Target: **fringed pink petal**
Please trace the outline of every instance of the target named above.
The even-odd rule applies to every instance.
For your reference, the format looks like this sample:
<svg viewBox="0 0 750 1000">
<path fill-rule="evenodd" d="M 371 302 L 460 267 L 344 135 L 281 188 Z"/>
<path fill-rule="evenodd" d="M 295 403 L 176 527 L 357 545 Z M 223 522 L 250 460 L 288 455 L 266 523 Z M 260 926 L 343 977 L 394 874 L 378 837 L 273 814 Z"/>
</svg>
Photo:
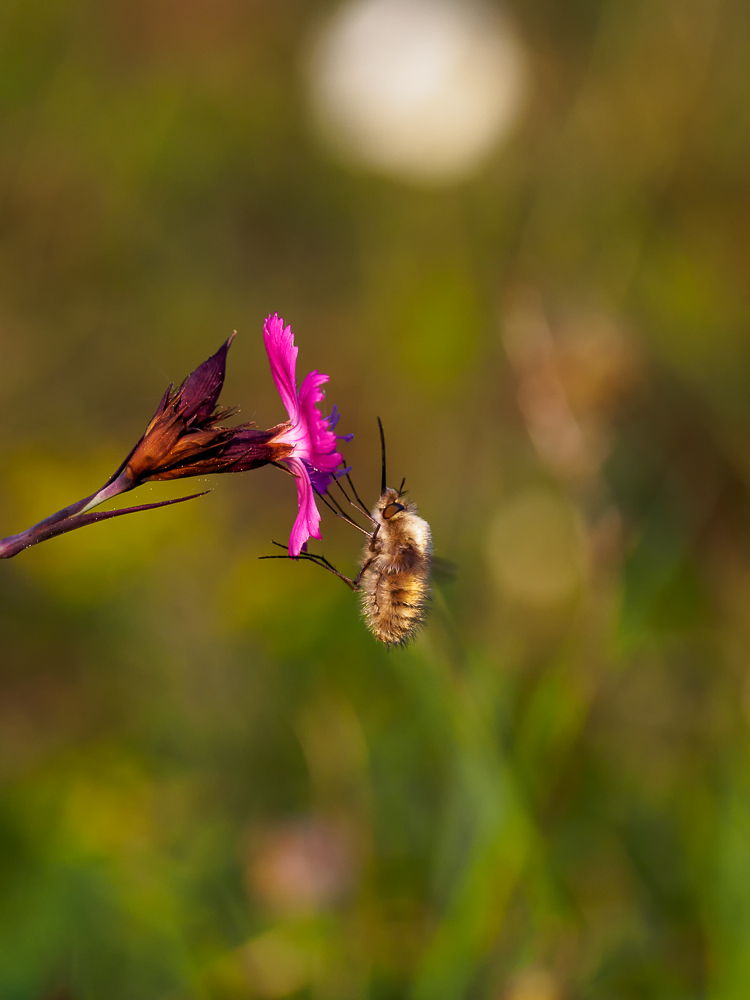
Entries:
<svg viewBox="0 0 750 1000">
<path fill-rule="evenodd" d="M 303 381 L 299 391 L 299 405 L 300 417 L 305 429 L 305 451 L 301 453 L 315 468 L 325 472 L 331 472 L 342 462 L 342 455 L 336 451 L 336 436 L 332 430 L 328 418 L 323 417 L 316 405 L 325 398 L 321 386 L 328 381 L 328 375 L 313 371 L 308 374 Z"/>
<path fill-rule="evenodd" d="M 284 326 L 283 319 L 277 313 L 268 316 L 264 323 L 264 340 L 274 382 L 291 421 L 296 422 L 299 416 L 296 386 L 296 364 L 298 349 L 294 344 L 294 336 L 290 325 Z"/>
<path fill-rule="evenodd" d="M 289 546 L 289 554 L 293 557 L 298 557 L 309 537 L 313 537 L 317 539 L 321 537 L 319 526 L 321 518 L 315 502 L 315 497 L 309 475 L 302 461 L 291 457 L 287 461 L 296 478 L 298 497 L 298 512 L 290 535 Z"/>
<path fill-rule="evenodd" d="M 319 524 L 321 519 L 315 500 L 315 488 L 322 494 L 334 479 L 343 474 L 339 468 L 343 457 L 337 450 L 337 435 L 333 432 L 339 417 L 336 411 L 329 417 L 324 417 L 317 407 L 325 397 L 321 387 L 328 381 L 328 376 L 317 371 L 310 372 L 303 381 L 298 392 L 296 386 L 296 363 L 298 350 L 294 345 L 293 332 L 276 313 L 265 320 L 264 327 L 264 339 L 274 382 L 290 417 L 290 423 L 281 426 L 272 441 L 287 446 L 292 453 L 283 458 L 296 476 L 298 496 L 298 513 L 290 536 L 289 551 L 291 556 L 298 557 L 309 537 L 320 538 Z"/>
</svg>

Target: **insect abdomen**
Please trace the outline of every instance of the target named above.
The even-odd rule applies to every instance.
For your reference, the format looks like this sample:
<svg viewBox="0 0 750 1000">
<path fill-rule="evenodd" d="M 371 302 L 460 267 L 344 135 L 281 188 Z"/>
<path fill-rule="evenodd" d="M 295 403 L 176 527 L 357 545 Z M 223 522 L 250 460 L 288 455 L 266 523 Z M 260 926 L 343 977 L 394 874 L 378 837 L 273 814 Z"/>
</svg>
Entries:
<svg viewBox="0 0 750 1000">
<path fill-rule="evenodd" d="M 378 640 L 390 645 L 407 643 L 425 619 L 429 594 L 428 580 L 429 564 L 425 558 L 423 565 L 411 568 L 405 572 L 389 572 L 380 566 L 374 566 L 366 571 L 361 582 L 362 592 L 362 608 L 368 627 Z"/>
</svg>

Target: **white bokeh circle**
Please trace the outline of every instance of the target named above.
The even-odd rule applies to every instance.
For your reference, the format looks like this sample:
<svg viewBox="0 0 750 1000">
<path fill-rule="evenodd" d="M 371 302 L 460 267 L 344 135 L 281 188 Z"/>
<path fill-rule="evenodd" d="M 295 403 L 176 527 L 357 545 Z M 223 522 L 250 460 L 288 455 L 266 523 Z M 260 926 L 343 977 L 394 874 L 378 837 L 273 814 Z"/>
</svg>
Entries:
<svg viewBox="0 0 750 1000">
<path fill-rule="evenodd" d="M 310 98 L 315 120 L 326 139 L 342 154 L 357 163 L 408 179 L 442 183 L 460 180 L 474 172 L 513 125 L 522 103 L 526 77 L 524 52 L 510 23 L 494 9 L 472 0 L 347 0 L 320 30 L 311 47 L 308 63 Z"/>
</svg>

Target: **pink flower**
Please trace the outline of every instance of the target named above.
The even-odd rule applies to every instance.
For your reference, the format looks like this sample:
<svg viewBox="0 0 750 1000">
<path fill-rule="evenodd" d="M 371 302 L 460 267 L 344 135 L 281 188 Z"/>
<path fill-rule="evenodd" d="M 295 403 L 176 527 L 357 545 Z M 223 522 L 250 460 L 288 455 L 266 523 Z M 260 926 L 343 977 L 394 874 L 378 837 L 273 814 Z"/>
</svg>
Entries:
<svg viewBox="0 0 750 1000">
<path fill-rule="evenodd" d="M 320 514 L 315 503 L 315 489 L 322 494 L 335 476 L 335 471 L 342 461 L 342 456 L 336 449 L 337 436 L 333 431 L 339 417 L 336 412 L 326 419 L 320 412 L 317 405 L 325 398 L 321 387 L 328 379 L 328 375 L 313 371 L 306 375 L 298 391 L 296 384 L 296 364 L 298 349 L 295 345 L 292 329 L 276 313 L 264 322 L 264 339 L 274 381 L 290 419 L 282 424 L 272 443 L 291 446 L 292 452 L 283 459 L 297 479 L 298 511 L 289 539 L 289 554 L 294 557 L 300 554 L 309 537 L 320 538 Z"/>
</svg>

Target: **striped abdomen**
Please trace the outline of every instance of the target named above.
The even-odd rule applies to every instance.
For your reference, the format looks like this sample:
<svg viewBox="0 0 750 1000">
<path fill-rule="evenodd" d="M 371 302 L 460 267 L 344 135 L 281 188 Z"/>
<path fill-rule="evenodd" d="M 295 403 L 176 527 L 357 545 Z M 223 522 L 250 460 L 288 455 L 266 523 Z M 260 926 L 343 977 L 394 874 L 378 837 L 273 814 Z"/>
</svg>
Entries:
<svg viewBox="0 0 750 1000">
<path fill-rule="evenodd" d="M 370 567 L 366 569 L 361 581 L 361 594 L 362 610 L 369 629 L 381 641 L 390 645 L 406 643 L 411 639 L 426 617 L 429 594 L 428 580 L 430 567 L 429 558 L 411 550 L 410 558 L 400 559 L 395 566 L 382 557 L 376 558 Z"/>
</svg>

